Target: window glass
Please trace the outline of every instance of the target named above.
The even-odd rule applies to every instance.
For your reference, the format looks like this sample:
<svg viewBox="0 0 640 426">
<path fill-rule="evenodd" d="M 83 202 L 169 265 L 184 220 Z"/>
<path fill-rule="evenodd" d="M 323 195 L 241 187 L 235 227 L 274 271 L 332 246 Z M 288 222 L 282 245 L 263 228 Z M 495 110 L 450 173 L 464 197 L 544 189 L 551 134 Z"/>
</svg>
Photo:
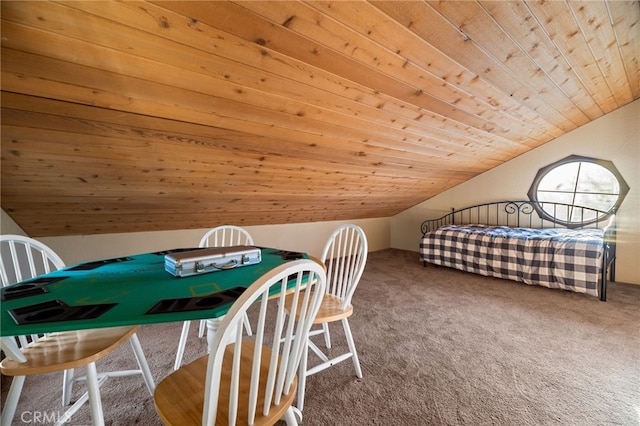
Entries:
<svg viewBox="0 0 640 426">
<path fill-rule="evenodd" d="M 545 202 L 572 204 L 573 200 L 573 193 L 561 192 L 538 191 L 538 201 Z"/>
<path fill-rule="evenodd" d="M 571 210 L 571 217 L 569 222 L 574 223 L 580 223 L 589 222 L 594 220 L 598 218 L 598 216 L 595 211 L 591 210 L 587 210 L 577 207 L 573 207 Z M 602 218 L 606 215 L 601 215 L 600 218 Z"/>
<path fill-rule="evenodd" d="M 576 194 L 575 205 L 588 207 L 608 212 L 615 206 L 618 196 L 616 195 L 592 194 Z"/>
<path fill-rule="evenodd" d="M 558 220 L 562 222 L 566 222 L 569 220 L 571 212 L 569 208 L 554 208 L 547 204 L 548 205 L 543 204 L 543 208 L 544 212 Z"/>
<path fill-rule="evenodd" d="M 556 168 L 549 171 L 542 179 L 538 187 L 539 190 L 554 191 L 568 191 L 572 192 L 576 187 L 576 181 L 579 169 L 579 163 L 570 163 L 561 165 Z"/>
<path fill-rule="evenodd" d="M 586 162 L 580 163 L 580 169 L 577 188 L 575 189 L 579 192 L 596 193 L 602 193 L 615 195 L 619 194 L 619 184 L 614 174 L 607 169 L 597 164 Z"/>
</svg>

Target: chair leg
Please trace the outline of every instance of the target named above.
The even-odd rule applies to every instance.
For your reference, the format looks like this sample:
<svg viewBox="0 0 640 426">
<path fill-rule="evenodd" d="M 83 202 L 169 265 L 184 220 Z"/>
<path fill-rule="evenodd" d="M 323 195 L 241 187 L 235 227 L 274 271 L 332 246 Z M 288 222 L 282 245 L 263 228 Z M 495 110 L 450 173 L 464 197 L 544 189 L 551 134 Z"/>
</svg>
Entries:
<svg viewBox="0 0 640 426">
<path fill-rule="evenodd" d="M 296 415 L 294 407 L 289 407 L 289 409 L 285 412 L 284 419 L 285 423 L 286 422 L 287 426 L 296 426 L 299 424 L 297 418 L 296 420 Z M 301 417 L 301 412 L 300 415 Z"/>
<path fill-rule="evenodd" d="M 203 337 L 206 330 L 206 320 L 200 320 L 199 325 L 198 333 L 198 337 L 201 338 Z"/>
<path fill-rule="evenodd" d="M 89 364 L 87 367 L 87 379 L 88 391 L 66 412 L 61 416 L 56 425 L 60 425 L 66 423 L 73 414 L 85 403 L 87 399 L 91 399 L 91 404 L 92 420 L 94 425 L 104 425 L 102 409 L 100 400 L 99 387 L 106 377 L 98 380 L 95 364 Z M 13 424 L 13 420 L 17 406 L 26 377 L 24 376 L 14 376 L 7 395 L 0 419 L 0 425 L 9 425 Z M 90 371 L 93 366 L 93 372 Z"/>
<path fill-rule="evenodd" d="M 25 379 L 25 376 L 14 376 L 11 383 L 10 388 L 5 401 L 4 408 L 2 411 L 0 422 L 3 425 L 9 425 L 13 424 L 13 420 L 17 406 L 24 383 Z"/>
<path fill-rule="evenodd" d="M 357 378 L 362 378 L 362 373 L 354 341 L 349 324 L 347 318 L 343 318 L 342 321 L 343 326 L 348 345 L 351 353 L 354 367 L 356 374 Z"/>
<path fill-rule="evenodd" d="M 104 426 L 104 417 L 101 403 L 101 399 L 99 390 L 98 377 L 95 363 L 90 363 L 86 366 L 87 374 L 87 383 L 92 422 L 93 426 Z"/>
<path fill-rule="evenodd" d="M 308 353 L 309 345 L 307 342 L 304 347 L 299 366 L 298 372 L 297 405 L 297 409 L 301 413 L 303 409 L 304 405 L 304 401 L 306 384 L 307 371 Z"/>
<path fill-rule="evenodd" d="M 154 380 L 147 361 L 141 346 L 138 336 L 134 333 L 129 339 L 135 356 L 146 385 L 151 396 L 153 396 L 155 388 Z"/>
<path fill-rule="evenodd" d="M 89 399 L 89 390 L 88 390 L 76 400 L 73 405 L 70 406 L 57 420 L 54 426 L 64 426 L 69 423 L 72 417 Z M 108 375 L 102 375 L 98 374 L 98 387 L 101 387 L 104 383 L 109 377 Z M 87 376 L 82 376 L 82 380 L 88 380 Z"/>
<path fill-rule="evenodd" d="M 331 349 L 331 340 L 330 336 L 329 327 L 328 323 L 323 323 L 322 325 L 325 342 L 325 344 L 327 349 Z"/>
<path fill-rule="evenodd" d="M 328 357 L 313 341 L 309 340 L 309 346 L 312 351 L 321 359 L 323 363 L 326 363 L 330 361 Z"/>
<path fill-rule="evenodd" d="M 181 333 L 175 361 L 174 366 L 174 370 L 178 370 L 181 365 L 183 357 L 190 326 L 190 321 L 184 321 L 183 328 Z"/>
<path fill-rule="evenodd" d="M 74 369 L 68 369 L 63 372 L 63 377 L 62 400 L 62 405 L 65 406 L 70 405 L 73 388 L 75 371 Z"/>
</svg>

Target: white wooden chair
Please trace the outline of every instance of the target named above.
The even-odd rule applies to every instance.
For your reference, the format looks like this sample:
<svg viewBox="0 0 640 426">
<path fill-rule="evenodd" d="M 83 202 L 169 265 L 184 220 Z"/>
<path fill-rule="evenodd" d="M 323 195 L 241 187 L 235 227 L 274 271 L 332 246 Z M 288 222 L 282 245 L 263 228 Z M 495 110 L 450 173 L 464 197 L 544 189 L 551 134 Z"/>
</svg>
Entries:
<svg viewBox="0 0 640 426">
<path fill-rule="evenodd" d="M 149 392 L 152 396 L 155 385 L 136 333 L 138 326 L 134 326 L 51 333 L 47 335 L 37 335 L 13 337 L 2 337 L 2 348 L 7 356 L 0 364 L 0 372 L 4 375 L 13 377 L 2 414 L 1 425 L 8 425 L 12 422 L 24 382 L 27 376 L 63 371 L 62 398 L 62 406 L 70 405 L 72 387 L 75 381 L 86 380 L 88 389 L 58 420 L 57 424 L 64 424 L 85 402 L 90 401 L 92 421 L 95 426 L 104 424 L 99 388 L 108 377 L 115 377 L 142 374 Z M 0 275 L 3 287 L 12 284 L 63 268 L 65 264 L 60 257 L 47 246 L 36 240 L 18 235 L 2 235 L 0 239 Z M 97 374 L 95 363 L 121 346 L 127 339 L 131 343 L 139 370 L 117 371 Z M 86 376 L 74 376 L 74 368 L 86 367 Z"/>
<path fill-rule="evenodd" d="M 321 325 L 320 329 L 311 330 L 309 334 L 308 347 L 321 359 L 321 363 L 307 370 L 307 357 L 303 358 L 300 367 L 297 409 L 303 411 L 306 377 L 328 368 L 351 357 L 357 378 L 362 378 L 362 373 L 354 341 L 348 320 L 353 313 L 353 307 L 351 301 L 364 269 L 368 253 L 368 246 L 365 232 L 359 227 L 352 224 L 346 224 L 338 227 L 328 239 L 324 247 L 320 260 L 326 266 L 327 276 L 327 288 L 319 311 L 314 321 L 314 325 Z M 344 331 L 349 351 L 340 355 L 334 355 L 330 358 L 311 340 L 312 336 L 323 335 L 326 348 L 331 349 L 329 323 L 341 321 Z M 294 300 L 288 297 L 285 304 L 289 310 L 294 305 Z"/>
<path fill-rule="evenodd" d="M 240 245 L 246 245 L 251 246 L 254 244 L 253 239 L 248 231 L 240 227 L 232 225 L 223 225 L 218 227 L 213 228 L 206 232 L 204 236 L 200 239 L 199 247 L 224 247 Z M 181 366 L 183 358 L 191 322 L 185 320 L 179 342 L 174 365 L 174 370 L 176 370 Z M 201 320 L 199 324 L 198 335 L 199 339 L 203 337 L 206 329 L 206 320 Z M 251 330 L 249 323 L 245 322 L 248 330 L 250 336 Z"/>
<path fill-rule="evenodd" d="M 232 306 L 219 327 L 210 355 L 198 359 L 174 372 L 158 384 L 154 396 L 156 409 L 164 425 L 272 425 L 282 418 L 290 425 L 297 425 L 295 409 L 292 405 L 295 399 L 299 364 L 307 348 L 307 336 L 320 306 L 326 284 L 326 276 L 323 267 L 311 260 L 304 259 L 289 262 L 275 268 L 255 281 Z M 251 305 L 255 305 L 254 337 L 247 339 L 244 319 Z M 285 312 L 284 301 L 286 297 L 292 298 L 300 309 L 287 316 Z M 286 296 L 287 284 L 295 281 L 295 286 Z"/>
</svg>

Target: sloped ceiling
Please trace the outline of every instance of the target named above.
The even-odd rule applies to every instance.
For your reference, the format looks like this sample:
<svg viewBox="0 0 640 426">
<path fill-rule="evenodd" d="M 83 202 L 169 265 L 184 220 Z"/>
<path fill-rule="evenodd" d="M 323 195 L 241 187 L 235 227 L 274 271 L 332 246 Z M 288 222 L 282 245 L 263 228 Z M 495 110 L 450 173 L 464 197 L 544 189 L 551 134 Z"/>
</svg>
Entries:
<svg viewBox="0 0 640 426">
<path fill-rule="evenodd" d="M 200 228 L 224 224 L 246 225 L 388 217 L 610 112 L 640 97 L 640 4 L 636 1 L 370 1 L 311 1 L 43 2 L 2 0 L 2 123 L 1 206 L 31 237 Z"/>
</svg>

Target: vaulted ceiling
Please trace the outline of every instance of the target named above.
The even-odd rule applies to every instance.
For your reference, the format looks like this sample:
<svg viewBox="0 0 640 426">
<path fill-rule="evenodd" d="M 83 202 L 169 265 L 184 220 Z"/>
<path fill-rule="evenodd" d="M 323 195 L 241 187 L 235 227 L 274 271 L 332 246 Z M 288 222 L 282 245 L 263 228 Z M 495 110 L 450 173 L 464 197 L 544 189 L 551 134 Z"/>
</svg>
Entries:
<svg viewBox="0 0 640 426">
<path fill-rule="evenodd" d="M 636 1 L 305 1 L 47 2 L 1 1 L 2 87 L 1 206 L 31 237 L 202 228 L 225 223 L 249 225 L 385 217 L 393 215 L 640 98 L 640 4 Z"/>
</svg>

